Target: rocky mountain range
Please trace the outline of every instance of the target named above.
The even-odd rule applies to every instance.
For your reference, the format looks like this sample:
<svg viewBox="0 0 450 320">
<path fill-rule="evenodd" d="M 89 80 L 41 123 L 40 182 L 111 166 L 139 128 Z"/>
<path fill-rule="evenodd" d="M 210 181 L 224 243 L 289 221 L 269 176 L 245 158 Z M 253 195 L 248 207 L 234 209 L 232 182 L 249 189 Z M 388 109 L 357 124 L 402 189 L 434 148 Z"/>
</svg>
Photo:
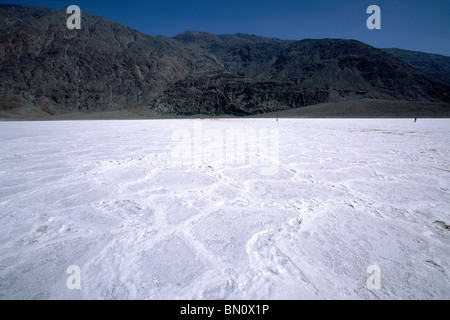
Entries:
<svg viewBox="0 0 450 320">
<path fill-rule="evenodd" d="M 217 35 L 205 32 L 188 31 L 172 37 L 146 35 L 124 25 L 83 12 L 81 30 L 70 30 L 66 27 L 67 13 L 63 10 L 10 5 L 0 5 L 0 111 L 15 112 L 27 106 L 39 110 L 38 114 L 54 115 L 77 112 L 92 112 L 140 109 L 160 115 L 251 115 L 286 110 L 323 103 L 360 99 L 371 99 L 441 103 L 450 104 L 450 87 L 448 83 L 448 57 L 417 53 L 413 57 L 406 51 L 390 49 L 381 50 L 355 40 L 330 39 L 281 40 L 245 34 Z"/>
<path fill-rule="evenodd" d="M 420 71 L 440 80 L 445 83 L 450 83 L 450 57 L 442 55 L 425 53 L 416 51 L 406 50 L 395 48 L 383 49 L 386 52 L 408 64 Z"/>
</svg>

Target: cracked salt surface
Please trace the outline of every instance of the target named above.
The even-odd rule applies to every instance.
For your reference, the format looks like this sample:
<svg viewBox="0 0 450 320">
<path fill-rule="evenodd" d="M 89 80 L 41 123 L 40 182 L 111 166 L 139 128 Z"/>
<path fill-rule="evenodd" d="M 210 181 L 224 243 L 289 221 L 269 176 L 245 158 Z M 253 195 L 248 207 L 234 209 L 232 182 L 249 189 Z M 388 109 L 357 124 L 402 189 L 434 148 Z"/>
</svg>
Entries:
<svg viewBox="0 0 450 320">
<path fill-rule="evenodd" d="M 416 123 L 411 119 L 300 119 L 226 120 L 75 121 L 71 122 L 0 122 L 0 299 L 381 299 L 450 299 L 449 267 L 450 181 L 450 119 L 421 119 Z M 261 175 L 260 164 L 225 164 L 215 160 L 189 163 L 177 163 L 171 156 L 174 147 L 173 132 L 182 129 L 194 136 L 200 122 L 204 133 L 211 129 L 224 134 L 231 130 L 278 130 L 279 155 L 267 157 L 276 162 L 277 170 L 273 175 Z M 66 285 L 69 265 L 78 265 L 81 271 L 81 290 L 69 290 Z M 380 289 L 369 289 L 366 284 L 370 265 L 380 266 Z M 259 153 L 254 159 L 264 159 Z M 248 147 L 243 152 L 256 150 Z"/>
</svg>

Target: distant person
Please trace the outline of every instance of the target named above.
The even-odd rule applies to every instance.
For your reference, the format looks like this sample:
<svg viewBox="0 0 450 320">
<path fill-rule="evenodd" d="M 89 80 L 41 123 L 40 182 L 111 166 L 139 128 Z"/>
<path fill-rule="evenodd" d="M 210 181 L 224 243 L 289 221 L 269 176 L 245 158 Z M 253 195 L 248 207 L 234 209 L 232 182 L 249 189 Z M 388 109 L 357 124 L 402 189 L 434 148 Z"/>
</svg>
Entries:
<svg viewBox="0 0 450 320">
<path fill-rule="evenodd" d="M 417 116 L 414 121 L 415 122 L 417 122 Z"/>
</svg>

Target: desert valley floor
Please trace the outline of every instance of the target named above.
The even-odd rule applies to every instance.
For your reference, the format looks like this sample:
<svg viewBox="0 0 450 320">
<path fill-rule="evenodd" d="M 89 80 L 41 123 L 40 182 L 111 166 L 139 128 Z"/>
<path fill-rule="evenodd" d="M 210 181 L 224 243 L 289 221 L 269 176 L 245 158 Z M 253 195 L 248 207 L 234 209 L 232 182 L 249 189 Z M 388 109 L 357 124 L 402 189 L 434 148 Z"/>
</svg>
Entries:
<svg viewBox="0 0 450 320">
<path fill-rule="evenodd" d="M 351 119 L 186 119 L 174 120 L 0 122 L 0 299 L 450 299 L 450 119 Z M 68 289 L 69 266 L 78 266 L 80 289 Z"/>
</svg>

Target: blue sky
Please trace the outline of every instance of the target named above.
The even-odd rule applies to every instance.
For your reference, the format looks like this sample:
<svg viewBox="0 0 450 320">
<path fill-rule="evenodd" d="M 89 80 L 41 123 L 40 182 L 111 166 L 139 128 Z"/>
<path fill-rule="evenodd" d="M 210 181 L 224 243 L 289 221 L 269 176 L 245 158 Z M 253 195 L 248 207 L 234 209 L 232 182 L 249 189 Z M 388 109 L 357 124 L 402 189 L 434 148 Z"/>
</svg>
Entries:
<svg viewBox="0 0 450 320">
<path fill-rule="evenodd" d="M 116 21 L 148 34 L 172 36 L 187 30 L 207 31 L 218 34 L 230 34 L 240 32 L 284 39 L 327 38 L 339 38 L 359 40 L 379 48 L 392 47 L 442 54 L 450 56 L 450 0 L 381 0 L 311 0 L 307 1 L 297 0 L 166 0 L 135 0 L 125 1 L 103 0 L 5 0 L 0 3 L 17 4 L 56 8 L 65 8 L 73 4 L 78 5 L 84 11 Z M 381 30 L 368 30 L 365 22 L 369 16 L 366 12 L 367 7 L 374 4 L 381 8 Z"/>
</svg>

